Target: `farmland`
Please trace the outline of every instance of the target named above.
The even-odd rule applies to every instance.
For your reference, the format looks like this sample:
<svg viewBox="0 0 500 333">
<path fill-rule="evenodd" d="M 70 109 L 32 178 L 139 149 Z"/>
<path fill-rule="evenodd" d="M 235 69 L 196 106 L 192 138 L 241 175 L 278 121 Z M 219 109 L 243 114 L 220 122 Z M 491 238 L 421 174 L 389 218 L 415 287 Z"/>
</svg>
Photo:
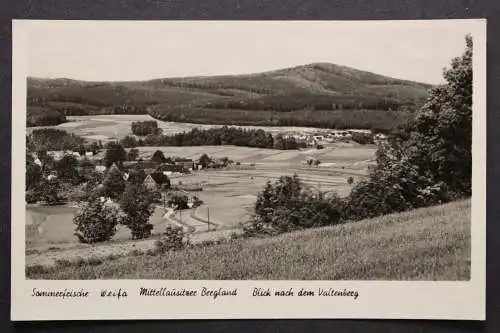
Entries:
<svg viewBox="0 0 500 333">
<path fill-rule="evenodd" d="M 276 237 L 262 239 L 234 240 L 208 247 L 190 249 L 153 256 L 140 254 L 109 258 L 105 260 L 79 264 L 64 263 L 56 267 L 27 267 L 27 278 L 42 279 L 187 279 L 221 280 L 238 279 L 245 280 L 274 279 L 311 280 L 470 280 L 470 200 L 464 200 L 439 206 L 425 208 L 403 213 L 387 215 L 374 219 L 334 226 L 289 233 Z"/>
<path fill-rule="evenodd" d="M 58 125 L 39 127 L 27 127 L 28 133 L 37 128 L 54 128 L 66 131 L 89 140 L 100 140 L 104 142 L 114 140 L 122 139 L 126 136 L 131 134 L 131 123 L 137 121 L 156 120 L 148 115 L 94 115 L 92 116 L 67 116 L 67 122 Z M 162 129 L 163 133 L 168 135 L 192 130 L 194 128 L 203 129 L 207 129 L 215 127 L 222 127 L 222 125 L 196 124 L 192 123 L 172 122 L 157 120 L 158 127 Z M 332 132 L 332 129 L 326 129 L 310 127 L 278 126 L 234 126 L 237 127 L 251 129 L 261 129 L 273 134 L 291 132 L 300 132 L 306 134 Z"/>
<path fill-rule="evenodd" d="M 198 208 L 177 213 L 172 217 L 179 223 L 185 226 L 192 234 L 193 241 L 211 239 L 229 235 L 233 231 L 240 232 L 242 224 L 249 219 L 257 194 L 268 180 L 273 181 L 284 175 L 298 174 L 307 186 L 324 191 L 334 191 L 343 196 L 348 194 L 351 187 L 346 180 L 350 175 L 358 179 L 366 174 L 368 165 L 373 162 L 375 147 L 368 145 L 363 146 L 351 143 L 339 143 L 330 145 L 321 150 L 309 149 L 291 151 L 229 146 L 175 147 L 139 147 L 139 157 L 149 161 L 155 150 L 160 150 L 167 156 L 197 158 L 204 153 L 219 158 L 227 156 L 236 162 L 241 162 L 241 166 L 223 170 L 203 170 L 171 179 L 172 185 L 185 184 L 197 184 L 202 186 L 203 190 L 196 193 L 204 203 Z M 72 221 L 76 208 L 63 206 L 57 207 L 31 207 L 27 209 L 26 226 L 27 231 L 26 246 L 29 252 L 27 259 L 30 263 L 39 262 L 54 263 L 51 258 L 79 256 L 83 253 L 77 238 L 73 235 L 74 227 Z M 164 210 L 160 203 L 150 220 L 154 227 L 152 239 L 140 242 L 130 242 L 130 232 L 125 228 L 119 228 L 111 243 L 96 246 L 107 254 L 119 253 L 143 246 L 150 249 L 156 235 L 162 233 L 169 221 L 162 218 Z M 309 156 L 314 156 L 323 162 L 318 166 L 307 166 L 301 163 Z M 218 231 L 206 232 L 208 220 Z M 95 254 L 94 250 L 87 255 Z"/>
</svg>

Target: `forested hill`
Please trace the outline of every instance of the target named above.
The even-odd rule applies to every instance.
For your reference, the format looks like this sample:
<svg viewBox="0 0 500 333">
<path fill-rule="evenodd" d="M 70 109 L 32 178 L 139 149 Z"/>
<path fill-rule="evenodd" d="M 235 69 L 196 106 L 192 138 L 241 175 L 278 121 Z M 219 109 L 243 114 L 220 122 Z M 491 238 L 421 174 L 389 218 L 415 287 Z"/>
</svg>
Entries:
<svg viewBox="0 0 500 333">
<path fill-rule="evenodd" d="M 60 124 L 66 115 L 117 114 L 149 114 L 157 119 L 200 123 L 254 125 L 292 125 L 334 127 L 376 127 L 381 125 L 390 126 L 405 119 L 405 113 L 421 105 L 427 96 L 430 85 L 392 78 L 333 64 L 316 63 L 256 74 L 156 79 L 137 82 L 89 82 L 66 79 L 46 79 L 28 78 L 28 126 Z"/>
</svg>

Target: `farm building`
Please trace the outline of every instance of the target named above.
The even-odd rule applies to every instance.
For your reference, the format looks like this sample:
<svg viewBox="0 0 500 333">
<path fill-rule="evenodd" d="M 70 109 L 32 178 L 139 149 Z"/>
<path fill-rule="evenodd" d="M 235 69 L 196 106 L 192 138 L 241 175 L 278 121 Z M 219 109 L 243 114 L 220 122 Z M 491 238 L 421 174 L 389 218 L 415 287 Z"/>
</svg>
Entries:
<svg viewBox="0 0 500 333">
<path fill-rule="evenodd" d="M 102 173 L 104 173 L 106 171 L 106 167 L 103 165 L 96 165 L 95 168 L 96 171 Z"/>
<path fill-rule="evenodd" d="M 143 183 L 145 187 L 146 187 L 151 190 L 157 190 L 159 189 L 159 185 L 157 183 L 151 175 L 150 173 L 145 179 Z"/>
<path fill-rule="evenodd" d="M 148 189 L 153 190 L 160 190 L 163 184 L 169 181 L 168 177 L 162 173 L 157 172 L 153 172 L 153 173 L 148 174 L 143 183 Z"/>
<path fill-rule="evenodd" d="M 174 162 L 176 166 L 181 166 L 186 169 L 193 169 L 195 166 L 195 164 L 193 160 L 191 159 L 178 159 Z"/>
</svg>

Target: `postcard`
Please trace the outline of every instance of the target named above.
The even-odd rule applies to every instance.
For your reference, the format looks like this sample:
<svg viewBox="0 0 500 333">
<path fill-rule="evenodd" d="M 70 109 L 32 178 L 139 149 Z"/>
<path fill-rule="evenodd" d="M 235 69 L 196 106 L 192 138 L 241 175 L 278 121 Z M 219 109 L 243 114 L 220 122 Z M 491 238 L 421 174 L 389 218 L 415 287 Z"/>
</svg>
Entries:
<svg viewBox="0 0 500 333">
<path fill-rule="evenodd" d="M 12 320 L 311 318 L 438 319 L 485 320 L 486 187 L 486 20 L 356 21 L 73 21 L 13 20 L 12 193 Z"/>
</svg>

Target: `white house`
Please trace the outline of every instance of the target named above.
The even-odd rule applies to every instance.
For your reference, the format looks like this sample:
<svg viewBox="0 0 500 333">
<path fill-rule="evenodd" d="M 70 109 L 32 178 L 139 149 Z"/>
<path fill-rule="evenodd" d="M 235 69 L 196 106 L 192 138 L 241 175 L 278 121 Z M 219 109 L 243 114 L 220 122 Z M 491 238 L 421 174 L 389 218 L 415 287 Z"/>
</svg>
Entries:
<svg viewBox="0 0 500 333">
<path fill-rule="evenodd" d="M 106 167 L 103 165 L 96 165 L 95 168 L 96 171 L 99 172 L 104 173 L 106 171 Z"/>
</svg>

